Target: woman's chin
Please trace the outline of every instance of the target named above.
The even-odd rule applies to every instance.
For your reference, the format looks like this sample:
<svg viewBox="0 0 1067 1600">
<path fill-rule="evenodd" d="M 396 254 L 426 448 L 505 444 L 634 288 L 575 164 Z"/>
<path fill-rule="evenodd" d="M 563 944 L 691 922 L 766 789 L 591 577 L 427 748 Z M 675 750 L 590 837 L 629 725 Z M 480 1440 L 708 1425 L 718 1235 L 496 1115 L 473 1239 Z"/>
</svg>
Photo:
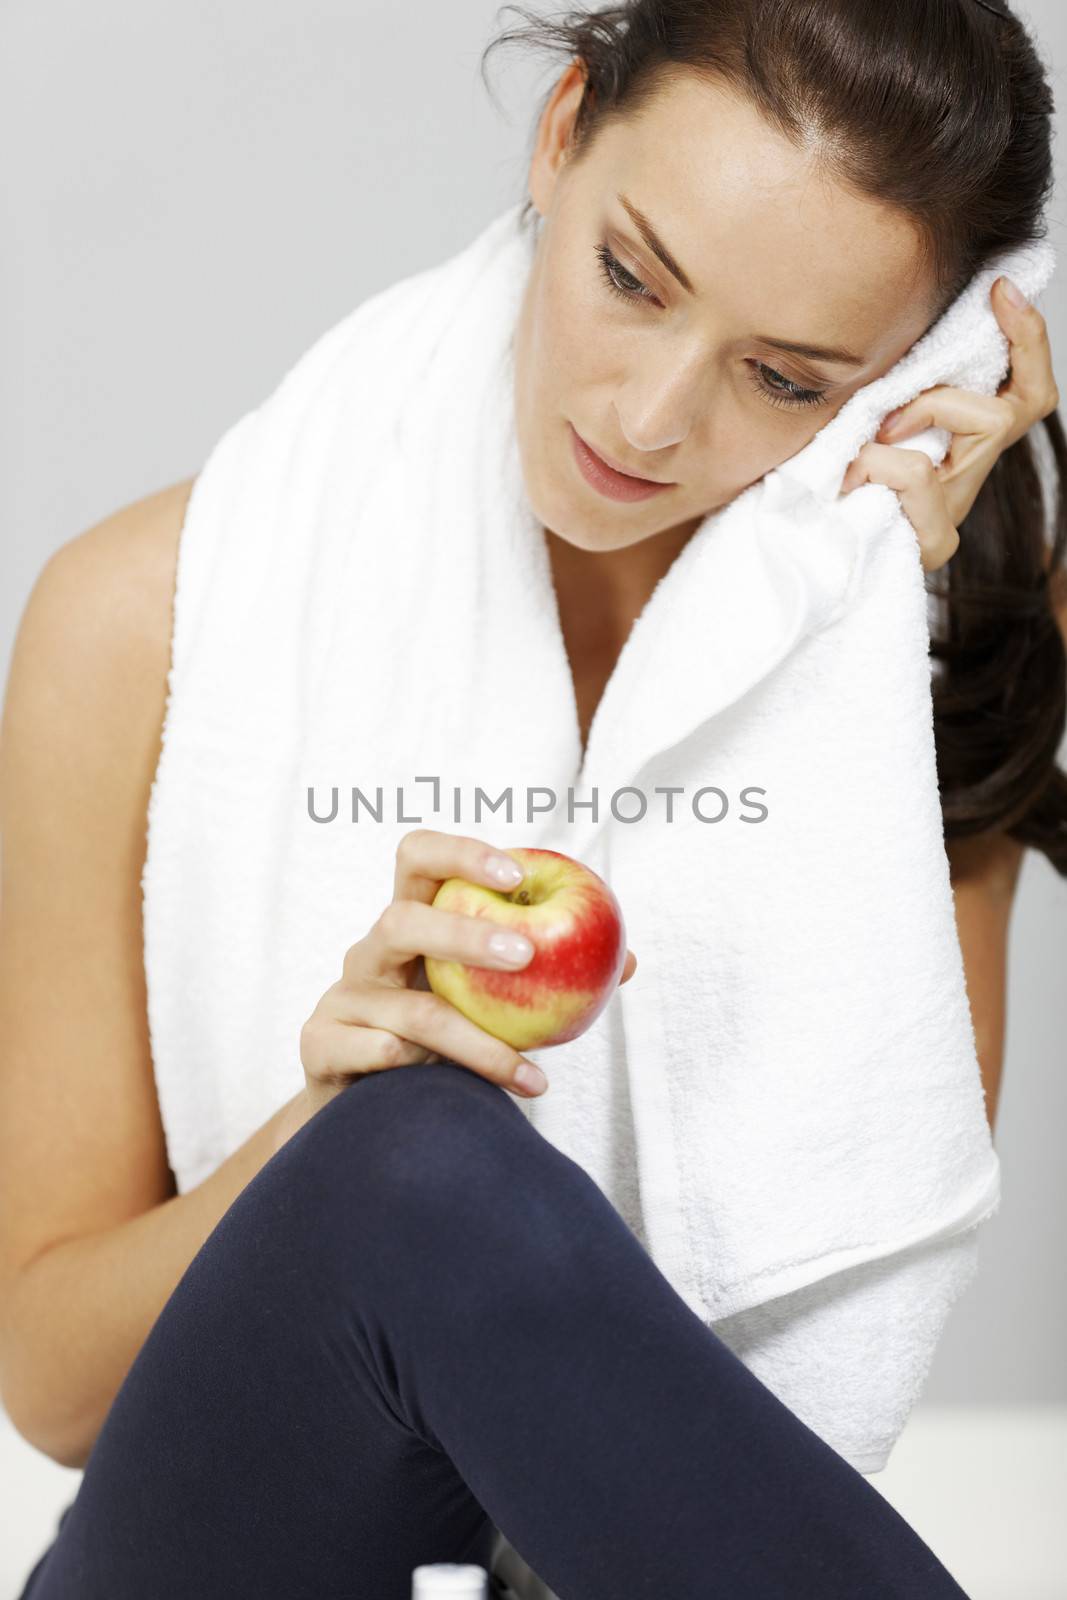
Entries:
<svg viewBox="0 0 1067 1600">
<path fill-rule="evenodd" d="M 604 553 L 625 548 L 649 537 L 652 530 L 644 532 L 624 526 L 620 518 L 600 520 L 574 504 L 572 497 L 562 493 L 532 496 L 527 494 L 535 516 L 544 528 L 569 545 L 590 553 Z"/>
</svg>

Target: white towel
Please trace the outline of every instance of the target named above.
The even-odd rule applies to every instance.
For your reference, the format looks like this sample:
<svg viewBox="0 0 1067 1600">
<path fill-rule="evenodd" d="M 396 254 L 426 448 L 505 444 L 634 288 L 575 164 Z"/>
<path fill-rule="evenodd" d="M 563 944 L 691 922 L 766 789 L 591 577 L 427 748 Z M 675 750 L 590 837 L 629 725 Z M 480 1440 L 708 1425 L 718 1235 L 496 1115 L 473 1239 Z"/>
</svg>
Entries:
<svg viewBox="0 0 1067 1600">
<path fill-rule="evenodd" d="M 924 582 L 915 535 L 892 491 L 873 484 L 836 498 L 845 466 L 888 411 L 938 381 L 992 393 L 1005 373 L 1007 349 L 987 299 L 999 269 L 1033 296 L 1050 278 L 1054 252 L 1045 242 L 1009 254 L 982 273 L 888 374 L 858 392 L 804 449 L 701 524 L 635 622 L 596 713 L 583 762 L 575 700 L 542 531 L 526 502 L 514 428 L 511 336 L 533 243 L 511 205 L 457 254 L 372 296 L 314 343 L 266 400 L 226 430 L 193 487 L 180 549 L 165 738 L 150 802 L 144 914 L 149 1023 L 168 1153 L 182 1193 L 200 1181 L 301 1086 L 300 1026 L 391 897 L 396 843 L 418 822 L 507 845 L 546 845 L 585 860 L 613 885 L 640 966 L 582 1038 L 538 1053 L 552 1088 L 521 1111 L 602 1186 L 687 1303 L 710 1324 L 854 1266 L 959 1235 L 997 1208 L 1000 1168 L 989 1135 L 955 925 L 936 781 Z M 351 787 L 382 803 L 383 822 L 349 820 Z M 477 787 L 493 799 L 511 789 L 515 811 L 473 815 Z M 557 809 L 526 818 L 526 790 L 554 790 Z M 932 432 L 905 442 L 939 460 L 947 439 Z M 566 811 L 569 788 L 579 803 L 598 791 L 599 814 Z"/>
</svg>

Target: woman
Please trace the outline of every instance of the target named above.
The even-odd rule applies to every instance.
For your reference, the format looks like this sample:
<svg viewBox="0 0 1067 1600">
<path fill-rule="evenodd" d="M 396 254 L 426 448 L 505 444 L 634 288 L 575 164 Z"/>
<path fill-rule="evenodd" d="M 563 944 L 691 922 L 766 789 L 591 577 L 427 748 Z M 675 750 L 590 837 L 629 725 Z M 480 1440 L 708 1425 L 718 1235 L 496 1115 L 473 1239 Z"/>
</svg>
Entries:
<svg viewBox="0 0 1067 1600">
<path fill-rule="evenodd" d="M 420 829 L 398 851 L 392 906 L 343 956 L 343 977 L 317 1000 L 300 1037 L 305 1088 L 194 1189 L 174 1192 L 145 1022 L 138 895 L 145 817 L 163 722 L 177 547 L 191 485 L 182 484 L 107 520 L 49 561 L 24 615 L 8 690 L 4 749 L 3 1110 L 3 1398 L 23 1434 L 57 1460 L 87 1467 L 81 1490 L 27 1594 L 403 1594 L 419 1561 L 489 1560 L 494 1519 L 560 1594 L 931 1595 L 962 1591 L 882 1498 L 737 1357 L 752 1328 L 721 1338 L 691 1314 L 593 1183 L 531 1129 L 499 1087 L 523 1089 L 519 1056 L 425 991 L 423 955 L 521 967 L 429 904 L 447 875 L 498 885 L 479 840 Z M 1049 88 L 1022 26 L 976 0 L 904 0 L 889 13 L 856 1 L 660 0 L 532 30 L 574 57 L 541 112 L 528 189 L 545 226 L 517 328 L 516 419 L 528 497 L 545 527 L 584 740 L 630 624 L 705 515 L 800 448 L 857 388 L 891 366 L 991 253 L 1038 235 L 1049 182 Z M 950 578 L 936 727 L 946 835 L 971 890 L 957 902 L 993 1117 L 1002 1025 L 999 974 L 974 963 L 1002 946 L 1013 875 L 1025 843 L 1063 867 L 1064 784 L 1053 760 L 1064 717 L 1064 649 L 1050 590 L 1067 537 L 1060 503 L 1050 558 L 1028 432 L 1042 417 L 1060 473 L 1065 452 L 1043 321 L 998 284 L 992 304 L 1012 347 L 1012 377 L 995 399 L 935 390 L 901 411 L 902 431 L 936 421 L 955 435 L 941 470 L 875 442 L 860 452 L 848 482 L 888 482 L 914 521 L 927 570 Z M 584 442 L 624 471 L 678 484 L 684 494 L 620 503 L 571 477 L 561 415 L 580 418 Z M 831 1280 L 807 1310 L 833 1318 L 844 1288 Z M 411 1169 L 389 1161 L 391 1131 L 400 1125 Z M 827 345 L 849 346 L 858 361 L 827 360 Z"/>
</svg>

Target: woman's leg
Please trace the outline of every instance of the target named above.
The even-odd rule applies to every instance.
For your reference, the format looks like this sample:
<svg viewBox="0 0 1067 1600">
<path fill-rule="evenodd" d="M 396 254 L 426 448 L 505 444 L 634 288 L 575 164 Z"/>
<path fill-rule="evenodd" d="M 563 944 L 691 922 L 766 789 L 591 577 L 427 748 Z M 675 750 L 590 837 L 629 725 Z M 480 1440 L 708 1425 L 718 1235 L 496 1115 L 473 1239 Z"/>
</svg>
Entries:
<svg viewBox="0 0 1067 1600">
<path fill-rule="evenodd" d="M 869 1483 L 779 1401 L 686 1306 L 591 1178 L 535 1130 L 506 1091 L 450 1061 L 378 1072 L 346 1088 L 287 1143 L 229 1208 L 167 1302 L 109 1412 L 67 1520 L 31 1591 L 32 1600 L 299 1600 L 408 1600 L 412 1567 L 435 1560 L 488 1561 L 494 1523 L 563 1600 L 854 1599 L 960 1597 L 963 1593 L 925 1545 Z"/>
</svg>

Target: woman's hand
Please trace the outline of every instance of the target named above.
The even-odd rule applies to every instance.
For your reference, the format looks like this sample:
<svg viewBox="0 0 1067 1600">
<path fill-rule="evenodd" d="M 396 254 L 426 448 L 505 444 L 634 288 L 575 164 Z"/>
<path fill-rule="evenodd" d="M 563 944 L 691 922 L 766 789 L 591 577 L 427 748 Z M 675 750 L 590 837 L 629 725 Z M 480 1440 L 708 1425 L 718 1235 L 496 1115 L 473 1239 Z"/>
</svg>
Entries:
<svg viewBox="0 0 1067 1600">
<path fill-rule="evenodd" d="M 990 296 L 994 312 L 1011 348 L 1008 378 L 993 397 L 948 386 L 931 387 L 884 419 L 876 439 L 862 447 L 844 475 L 841 494 L 866 482 L 879 482 L 899 492 L 901 503 L 918 536 L 923 569 L 933 572 L 948 562 L 960 544 L 958 528 L 973 505 L 984 482 L 1001 453 L 1057 407 L 1059 399 L 1045 320 L 1037 308 L 1020 295 L 1020 304 L 1013 303 L 1006 277 L 997 277 Z M 896 449 L 897 441 L 929 426 L 940 426 L 952 434 L 949 450 L 937 468 L 923 451 Z"/>
<path fill-rule="evenodd" d="M 532 945 L 516 956 L 493 947 L 503 934 L 505 944 L 517 937 L 487 919 L 447 912 L 431 905 L 442 881 L 455 876 L 500 890 L 515 888 L 522 879 L 497 876 L 493 867 L 517 868 L 512 858 L 477 839 L 421 828 L 405 835 L 397 848 L 393 898 L 368 934 L 345 953 L 342 977 L 326 991 L 301 1029 L 300 1050 L 311 1114 L 339 1093 L 352 1079 L 372 1072 L 444 1058 L 456 1061 L 504 1087 L 531 1097 L 547 1086 L 543 1073 L 514 1049 L 477 1026 L 446 1000 L 430 991 L 423 960 L 424 955 L 507 971 L 521 970 L 533 956 Z M 620 981 L 628 981 L 637 965 L 629 950 Z M 534 1074 L 534 1087 L 528 1089 L 515 1075 L 524 1067 Z"/>
</svg>

